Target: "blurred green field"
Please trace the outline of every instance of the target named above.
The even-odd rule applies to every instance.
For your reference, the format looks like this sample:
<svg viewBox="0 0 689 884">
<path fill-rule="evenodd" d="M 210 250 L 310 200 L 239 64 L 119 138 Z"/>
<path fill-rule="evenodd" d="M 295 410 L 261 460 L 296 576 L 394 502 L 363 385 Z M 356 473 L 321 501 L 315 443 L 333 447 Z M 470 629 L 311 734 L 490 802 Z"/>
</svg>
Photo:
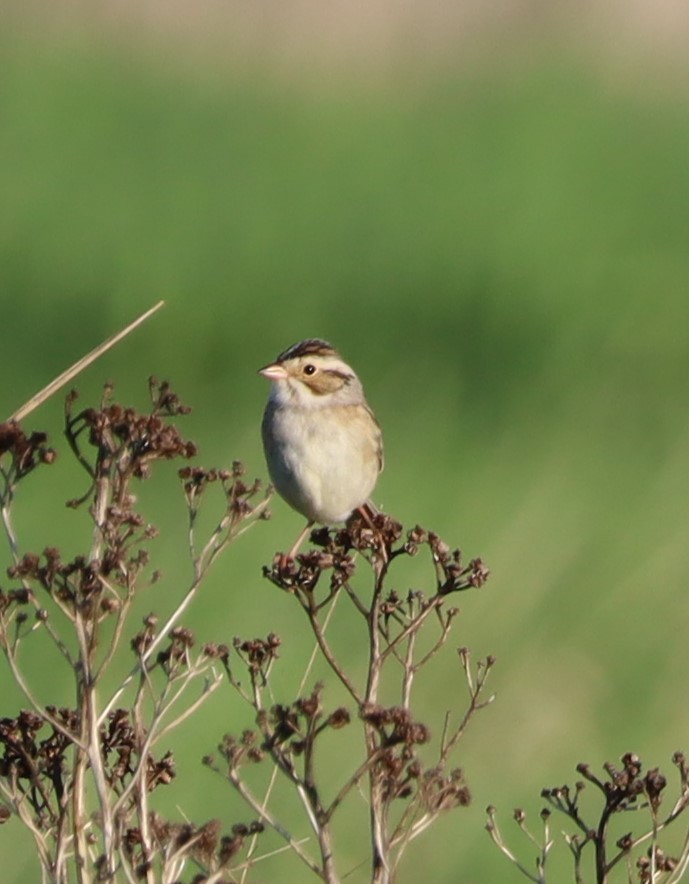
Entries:
<svg viewBox="0 0 689 884">
<path fill-rule="evenodd" d="M 313 334 L 333 340 L 360 373 L 385 433 L 386 465 L 375 499 L 408 526 L 418 522 L 486 561 L 494 574 L 485 589 L 464 595 L 454 644 L 497 655 L 495 703 L 474 722 L 460 755 L 475 801 L 418 842 L 400 880 L 481 883 L 519 879 L 482 832 L 484 807 L 495 803 L 507 828 L 514 805 L 538 813 L 540 788 L 574 780 L 576 762 L 603 763 L 633 749 L 647 764 L 668 767 L 673 750 L 689 747 L 686 572 L 689 565 L 689 419 L 686 390 L 689 373 L 689 109 L 685 95 L 594 70 L 575 56 L 488 60 L 448 74 L 410 72 L 398 86 L 324 77 L 316 85 L 210 59 L 195 69 L 133 43 L 37 40 L 5 34 L 0 55 L 0 287 L 3 327 L 2 402 L 7 415 L 65 366 L 161 297 L 166 309 L 78 380 L 84 403 L 110 378 L 122 399 L 144 405 L 149 374 L 165 377 L 195 410 L 185 425 L 207 466 L 243 459 L 251 475 L 265 475 L 258 431 L 267 386 L 255 371 L 291 342 Z M 285 643 L 283 685 L 297 677 L 311 649 L 296 606 L 261 579 L 259 567 L 294 538 L 301 520 L 276 501 L 273 521 L 254 530 L 220 563 L 187 621 L 203 641 L 280 632 Z M 62 450 L 50 486 L 32 476 L 22 491 L 16 518 L 26 549 L 56 544 L 73 553 L 83 545 L 84 515 L 66 513 L 61 503 L 84 486 L 60 439 L 62 401 L 58 396 L 27 422 L 50 433 Z M 227 690 L 210 705 L 203 727 L 186 727 L 175 744 L 181 781 L 192 785 L 166 811 L 201 819 L 250 817 L 198 761 L 226 731 L 249 724 Z M 163 532 L 154 549 L 168 576 L 141 605 L 162 610 L 184 587 L 184 508 L 170 468 L 141 489 L 148 510 Z M 0 853 L 6 882 L 38 880 L 31 850 L 14 820 L 0 830 Z M 462 686 L 451 652 L 426 688 L 429 708 L 449 706 Z M 43 697 L 69 704 L 66 680 L 39 654 L 27 661 Z M 265 880 L 304 881 L 299 866 L 266 866 Z M 13 715 L 19 703 L 4 669 L 1 715 Z M 412 561 L 402 579 L 417 587 L 427 575 L 422 561 Z M 363 857 L 351 831 L 342 835 L 352 869 Z M 367 872 L 357 867 L 348 880 L 364 881 Z"/>
</svg>

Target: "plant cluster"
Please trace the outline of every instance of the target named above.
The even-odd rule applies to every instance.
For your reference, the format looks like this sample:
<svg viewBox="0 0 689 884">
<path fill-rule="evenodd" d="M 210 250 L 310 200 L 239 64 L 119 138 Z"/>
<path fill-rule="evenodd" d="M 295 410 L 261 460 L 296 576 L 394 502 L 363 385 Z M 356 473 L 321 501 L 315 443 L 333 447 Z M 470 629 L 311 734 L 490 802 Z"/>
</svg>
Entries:
<svg viewBox="0 0 689 884">
<path fill-rule="evenodd" d="M 513 818 L 530 843 L 537 848 L 535 871 L 522 864 L 506 843 L 497 822 L 495 807 L 488 807 L 487 830 L 494 843 L 522 874 L 537 884 L 546 882 L 547 861 L 555 842 L 551 835 L 551 815 L 553 810 L 567 817 L 575 831 L 563 834 L 573 861 L 574 881 L 594 880 L 599 884 L 607 884 L 614 869 L 624 863 L 626 870 L 626 880 L 647 884 L 677 884 L 689 868 L 689 834 L 686 838 L 680 857 L 672 857 L 666 854 L 659 843 L 659 835 L 689 807 L 689 768 L 682 752 L 676 752 L 672 759 L 679 776 L 678 795 L 664 808 L 667 779 L 657 767 L 644 772 L 638 755 L 629 752 L 621 758 L 621 768 L 608 763 L 603 766 L 608 778 L 600 778 L 584 763 L 577 765 L 577 772 L 584 778 L 571 787 L 567 785 L 545 789 L 540 793 L 546 804 L 540 814 L 543 829 L 540 839 L 529 830 L 525 811 L 516 809 Z M 611 821 L 630 811 L 642 815 L 641 833 L 634 835 L 630 830 L 617 839 L 610 831 Z M 592 812 L 586 812 L 581 806 L 587 783 L 593 785 L 600 799 Z M 593 879 L 584 877 L 584 860 L 589 857 L 592 861 L 594 875 Z"/>
<path fill-rule="evenodd" d="M 76 410 L 76 394 L 67 397 L 64 430 L 70 449 L 87 474 L 87 491 L 67 503 L 70 507 L 87 506 L 93 528 L 87 551 L 66 561 L 58 549 L 48 546 L 41 553 L 21 552 L 11 517 L 18 484 L 42 464 L 51 464 L 56 456 L 43 433 L 26 434 L 15 421 L 0 425 L 0 511 L 12 562 L 7 572 L 13 586 L 0 590 L 0 646 L 11 674 L 29 708 L 0 719 L 2 821 L 16 815 L 33 835 L 45 882 L 109 880 L 174 881 L 191 860 L 205 881 L 223 880 L 245 842 L 263 829 L 260 820 L 237 824 L 224 835 L 217 820 L 198 825 L 162 819 L 151 805 L 151 793 L 176 779 L 173 753 L 158 748 L 175 728 L 198 710 L 224 679 L 213 670 L 218 650 L 210 645 L 194 651 L 194 636 L 178 622 L 198 592 L 210 564 L 238 535 L 266 513 L 268 496 L 258 499 L 259 485 L 243 483 L 238 463 L 229 472 L 206 472 L 202 481 L 195 470 L 181 469 L 181 481 L 192 513 L 200 481 L 220 486 L 224 503 L 220 519 L 201 550 L 192 549 L 193 573 L 181 601 L 162 623 L 154 613 L 147 616 L 140 631 L 127 643 L 124 638 L 136 595 L 158 577 L 149 564 L 149 544 L 157 532 L 139 513 L 132 483 L 148 478 L 156 462 L 194 457 L 197 447 L 182 438 L 173 420 L 189 411 L 165 383 L 150 382 L 151 406 L 145 414 L 114 402 L 108 386 L 99 407 Z M 26 676 L 21 660 L 41 641 L 50 644 L 70 674 L 74 688 L 74 705 L 43 703 Z M 107 697 L 103 697 L 105 678 L 129 654 L 129 671 Z M 201 696 L 187 701 L 190 685 L 201 682 Z"/>
<path fill-rule="evenodd" d="M 252 709 L 257 728 L 226 736 L 219 748 L 220 760 L 210 756 L 205 762 L 224 775 L 258 815 L 286 839 L 307 867 L 328 883 L 340 880 L 333 835 L 335 819 L 346 800 L 358 795 L 365 783 L 368 807 L 372 882 L 393 881 L 407 847 L 443 813 L 468 804 L 471 796 L 462 769 L 451 764 L 451 756 L 474 714 L 493 699 L 485 694 L 485 682 L 495 661 L 490 657 L 473 666 L 468 648 L 460 648 L 457 661 L 469 692 L 465 710 L 454 720 L 448 711 L 435 741 L 430 726 L 416 718 L 414 686 L 426 666 L 445 645 L 459 609 L 445 607 L 448 594 L 482 586 L 489 573 L 479 558 L 464 564 L 459 550 L 452 551 L 437 535 L 418 527 L 406 532 L 392 517 L 379 512 L 367 520 L 356 514 L 343 530 L 316 529 L 310 537 L 315 549 L 288 560 L 280 553 L 263 573 L 276 586 L 293 596 L 303 611 L 318 652 L 351 704 L 327 709 L 322 682 L 287 704 L 272 703 L 271 675 L 280 645 L 279 637 L 235 643 L 235 657 L 250 680 L 248 690 L 231 662 L 227 668 L 230 681 Z M 294 786 L 318 845 L 317 857 L 295 840 L 284 823 L 269 810 L 265 795 L 255 795 L 244 775 L 244 767 L 266 761 Z M 319 781 L 318 762 L 328 750 L 321 748 L 329 731 L 349 731 L 356 725 L 361 732 L 359 761 L 343 777 L 340 786 L 326 797 Z M 360 621 L 367 662 L 357 678 L 328 638 L 328 626 L 340 597 L 352 605 Z M 411 590 L 403 595 L 388 587 L 393 566 L 402 558 L 416 555 L 425 547 L 434 574 L 432 594 Z M 368 578 L 364 592 L 355 581 L 362 566 Z M 354 745 L 353 735 L 345 734 L 345 745 Z"/>
<path fill-rule="evenodd" d="M 144 412 L 115 402 L 108 386 L 98 407 L 79 408 L 74 392 L 67 397 L 64 430 L 69 450 L 86 473 L 86 487 L 67 504 L 86 509 L 91 523 L 81 554 L 69 558 L 51 544 L 39 552 L 23 550 L 12 515 L 20 483 L 54 462 L 56 455 L 43 433 L 26 433 L 15 420 L 0 425 L 0 513 L 9 551 L 8 584 L 0 589 L 0 650 L 26 707 L 0 718 L 0 823 L 19 819 L 33 836 L 44 882 L 92 881 L 201 882 L 248 881 L 256 864 L 268 856 L 267 833 L 322 881 L 337 882 L 349 871 L 338 851 L 337 823 L 346 804 L 367 807 L 368 848 L 362 852 L 373 882 L 392 882 L 408 847 L 444 813 L 468 805 L 471 795 L 462 769 L 454 759 L 458 744 L 474 714 L 493 699 L 485 691 L 493 658 L 473 663 L 469 650 L 461 647 L 455 658 L 467 690 L 463 711 L 443 710 L 437 728 L 418 718 L 415 689 L 432 659 L 445 649 L 459 610 L 446 604 L 452 594 L 482 586 L 489 574 L 480 559 L 467 560 L 420 526 L 407 531 L 387 514 L 352 519 L 342 530 L 318 529 L 312 533 L 312 548 L 292 560 L 279 553 L 263 575 L 302 609 L 315 648 L 295 694 L 280 698 L 273 677 L 283 639 L 273 632 L 262 638 L 200 643 L 182 621 L 218 556 L 251 526 L 268 517 L 270 490 L 244 480 L 240 462 L 227 469 L 205 469 L 191 463 L 197 447 L 181 435 L 176 423 L 188 410 L 166 383 L 149 382 L 151 406 Z M 177 770 L 169 739 L 181 722 L 202 717 L 204 702 L 225 683 L 246 705 L 249 720 L 238 733 L 226 735 L 204 763 L 223 777 L 243 800 L 250 819 L 229 823 L 166 818 L 157 799 L 159 789 L 177 784 Z M 132 623 L 136 598 L 161 578 L 150 557 L 156 532 L 140 512 L 135 483 L 148 479 L 161 461 L 186 461 L 177 473 L 187 511 L 190 576 L 171 611 L 147 614 L 137 630 Z M 57 656 L 73 684 L 72 702 L 45 702 L 25 663 L 40 645 Z M 366 666 L 355 665 L 332 638 L 337 606 L 352 605 Z M 424 553 L 430 565 L 430 591 L 400 590 L 392 583 L 399 562 Z M 303 811 L 301 821 L 286 816 L 274 785 L 280 780 L 293 792 Z M 338 768 L 339 782 L 334 788 L 323 775 L 332 765 L 333 752 L 355 760 Z M 212 506 L 220 515 L 202 537 L 200 512 Z M 316 660 L 329 675 L 309 685 Z M 260 790 L 250 770 L 268 771 Z"/>
</svg>

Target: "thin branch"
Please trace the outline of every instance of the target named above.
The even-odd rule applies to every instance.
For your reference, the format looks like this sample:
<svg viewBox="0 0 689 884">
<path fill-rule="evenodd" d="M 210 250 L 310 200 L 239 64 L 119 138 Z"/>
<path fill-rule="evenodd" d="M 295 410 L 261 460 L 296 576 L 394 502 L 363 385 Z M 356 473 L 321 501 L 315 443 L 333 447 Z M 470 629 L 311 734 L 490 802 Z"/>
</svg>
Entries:
<svg viewBox="0 0 689 884">
<path fill-rule="evenodd" d="M 546 884 L 545 879 L 542 873 L 537 876 L 533 875 L 526 867 L 522 865 L 515 855 L 507 846 L 503 838 L 496 821 L 494 813 L 489 808 L 489 821 L 486 825 L 486 829 L 493 841 L 503 854 L 519 869 L 522 874 L 535 884 Z"/>
<path fill-rule="evenodd" d="M 343 786 L 325 810 L 324 814 L 327 821 L 331 819 L 334 813 L 341 804 L 352 789 L 359 785 L 361 780 L 371 768 L 379 759 L 383 753 L 383 749 L 377 749 L 363 761 Z"/>
<path fill-rule="evenodd" d="M 444 602 L 445 596 L 440 595 L 436 595 L 431 598 L 423 609 L 398 636 L 395 637 L 381 653 L 381 664 L 393 651 L 393 650 L 413 632 L 417 631 L 426 618 Z"/>
<path fill-rule="evenodd" d="M 111 589 L 117 600 L 118 604 L 118 608 L 115 626 L 112 633 L 106 653 L 96 671 L 95 677 L 98 682 L 107 670 L 112 662 L 119 646 L 127 618 L 134 596 L 133 588 L 129 588 L 126 595 L 122 598 L 115 591 L 105 580 L 102 575 L 98 575 L 102 584 Z"/>
<path fill-rule="evenodd" d="M 20 422 L 32 412 L 85 369 L 113 347 L 138 327 L 163 306 L 165 302 L 161 300 L 126 327 L 110 337 L 59 375 L 12 414 L 9 420 Z"/>
<path fill-rule="evenodd" d="M 234 873 L 241 871 L 242 875 L 241 881 L 244 881 L 246 875 L 253 865 L 283 853 L 292 849 L 292 845 L 288 844 L 284 846 L 260 855 L 254 858 L 249 858 L 231 869 Z M 222 880 L 223 876 L 227 874 L 227 870 L 220 870 L 204 880 L 204 884 L 213 884 Z M 306 843 L 309 839 L 302 839 L 299 841 L 295 841 L 294 844 L 301 844 Z"/>
<path fill-rule="evenodd" d="M 44 720 L 69 739 L 76 746 L 83 751 L 87 750 L 84 744 L 80 741 L 79 736 L 73 733 L 56 718 L 47 711 L 36 699 L 33 694 L 16 662 L 15 658 L 4 641 L 0 641 L 0 645 L 10 666 L 13 678 L 36 713 Z M 4 633 L 5 627 L 3 624 L 0 634 Z"/>
<path fill-rule="evenodd" d="M 456 729 L 447 741 L 442 745 L 439 757 L 439 763 L 444 764 L 453 749 L 462 737 L 466 730 L 471 719 L 478 710 L 490 704 L 494 698 L 492 695 L 487 701 L 480 703 L 477 702 L 477 694 L 471 699 L 470 704 Z"/>
<path fill-rule="evenodd" d="M 204 573 L 195 577 L 182 600 L 174 611 L 170 615 L 162 628 L 140 656 L 138 661 L 116 690 L 101 712 L 97 723 L 101 726 L 124 692 L 145 666 L 148 661 L 189 606 L 195 597 L 204 579 Z"/>
<path fill-rule="evenodd" d="M 372 860 L 372 884 L 389 884 L 391 872 L 389 865 L 389 842 L 386 830 L 386 803 L 383 797 L 383 786 L 373 767 L 369 771 L 370 817 Z M 369 644 L 369 658 L 365 702 L 367 706 L 377 704 L 382 669 L 386 656 L 385 652 L 381 653 L 380 644 L 381 635 L 379 628 L 380 604 L 384 579 L 387 573 L 389 562 L 381 561 L 375 571 L 375 578 L 372 601 L 367 621 Z M 367 752 L 370 757 L 376 752 L 376 730 L 369 724 L 365 724 L 364 728 Z M 387 651 L 393 646 L 389 645 Z"/>
<path fill-rule="evenodd" d="M 319 822 L 305 783 L 297 773 L 291 761 L 280 749 L 272 738 L 273 736 L 260 715 L 258 725 L 265 740 L 270 756 L 280 771 L 292 784 L 296 789 L 314 833 L 319 834 L 320 829 Z M 252 684 L 254 691 L 254 697 L 253 706 L 257 713 L 265 712 L 256 676 L 252 674 Z"/>
<path fill-rule="evenodd" d="M 157 703 L 157 707 L 149 724 L 145 740 L 138 752 L 139 758 L 130 780 L 113 805 L 112 815 L 116 816 L 120 813 L 133 790 L 138 787 L 144 792 L 147 786 L 142 782 L 148 761 L 150 751 L 157 742 L 177 727 L 198 709 L 222 683 L 222 677 L 218 675 L 205 687 L 201 695 L 187 708 L 163 728 L 157 730 L 158 726 L 166 714 L 183 694 L 193 679 L 201 673 L 192 671 L 186 674 L 183 683 L 171 697 L 167 698 L 167 692 L 171 685 L 170 681 L 166 684 L 163 695 Z M 134 705 L 135 715 L 140 731 L 142 729 L 140 709 L 143 696 L 142 687 L 148 680 L 142 678 Z"/>
<path fill-rule="evenodd" d="M 677 818 L 687 807 L 687 796 L 685 795 L 680 797 L 673 807 L 669 814 L 660 822 L 655 824 L 651 829 L 635 839 L 631 843 L 630 850 L 632 850 L 650 839 L 655 837 L 677 819 Z M 611 870 L 629 851 L 624 851 L 615 856 L 607 865 L 607 869 Z M 689 842 L 689 833 L 686 838 Z"/>
<path fill-rule="evenodd" d="M 216 547 L 212 548 L 206 562 L 200 563 L 199 559 L 205 555 L 210 547 L 208 543 L 201 555 L 194 563 L 194 578 L 181 602 L 170 615 L 155 637 L 140 656 L 139 660 L 122 682 L 103 709 L 98 720 L 99 725 L 106 721 L 107 716 L 136 676 L 142 671 L 148 661 L 192 602 L 199 590 L 211 565 L 220 553 L 234 540 L 250 527 L 254 525 L 269 502 L 267 498 L 256 506 L 252 513 L 251 523 L 238 532 L 234 533 L 230 530 L 225 538 Z M 229 517 L 225 517 L 212 534 L 219 534 L 221 525 L 225 525 Z"/>
<path fill-rule="evenodd" d="M 311 655 L 301 679 L 297 693 L 297 696 L 301 696 L 305 688 L 306 683 L 317 657 L 320 647 L 317 642 L 313 648 Z M 322 631 L 324 637 L 337 604 L 337 595 L 329 609 L 323 622 Z"/>
<path fill-rule="evenodd" d="M 198 708 L 204 704 L 220 685 L 223 681 L 223 677 L 214 672 L 212 680 L 208 680 L 200 696 L 173 720 L 158 732 L 150 745 L 154 745 L 184 722 L 187 718 L 194 714 Z M 171 699 L 167 707 L 168 710 L 181 695 L 181 690 L 176 696 Z M 193 675 L 194 679 L 199 673 L 194 673 Z M 185 690 L 188 685 L 184 685 Z"/>
<path fill-rule="evenodd" d="M 408 638 L 406 654 L 403 666 L 404 672 L 402 690 L 402 704 L 405 709 L 409 709 L 410 705 L 413 680 L 418 668 L 414 666 L 413 661 L 417 632 L 411 632 Z"/>
<path fill-rule="evenodd" d="M 246 878 L 252 864 L 252 858 L 258 844 L 258 834 L 254 834 L 247 852 L 247 860 L 237 868 L 242 870 L 242 876 L 239 884 L 245 884 Z M 263 797 L 263 801 L 261 806 L 264 811 L 267 807 L 277 780 L 278 772 L 277 767 L 273 767 L 270 778 Z M 288 844 L 286 847 L 280 849 L 280 851 L 290 849 Z"/>
<path fill-rule="evenodd" d="M 244 800 L 260 818 L 264 822 L 268 824 L 276 833 L 286 841 L 295 853 L 319 878 L 323 878 L 323 872 L 319 866 L 301 847 L 302 841 L 296 841 L 275 817 L 257 800 L 253 794 L 245 785 L 234 770 L 230 769 L 227 775 L 230 782 Z"/>
<path fill-rule="evenodd" d="M 677 867 L 675 869 L 668 879 L 667 884 L 676 884 L 682 880 L 685 873 L 689 867 L 689 831 L 688 831 L 683 844 L 682 851 L 678 859 Z"/>
<path fill-rule="evenodd" d="M 368 618 L 369 612 L 367 607 L 362 602 L 348 581 L 344 581 L 343 586 L 359 613 L 366 619 Z"/>
<path fill-rule="evenodd" d="M 333 671 L 357 704 L 361 705 L 363 700 L 353 683 L 335 656 L 326 640 L 323 628 L 318 620 L 317 611 L 314 605 L 313 598 L 310 594 L 305 602 L 302 599 L 302 605 L 309 619 L 310 624 L 319 648 L 321 652 Z"/>
<path fill-rule="evenodd" d="M 441 625 L 441 634 L 428 652 L 424 656 L 419 659 L 415 665 L 415 670 L 419 670 L 444 646 L 451 631 L 452 625 L 452 617 L 448 615 L 444 621 L 441 615 L 440 609 L 436 607 L 436 612 Z"/>
<path fill-rule="evenodd" d="M 24 794 L 16 789 L 16 773 L 12 778 L 14 789 L 10 790 L 1 783 L 0 787 L 16 815 L 19 816 L 23 823 L 33 836 L 43 869 L 49 869 L 52 864 L 49 848 L 46 843 L 45 833 L 41 832 L 35 822 L 34 817 L 30 810 L 25 806 L 26 802 Z"/>
</svg>

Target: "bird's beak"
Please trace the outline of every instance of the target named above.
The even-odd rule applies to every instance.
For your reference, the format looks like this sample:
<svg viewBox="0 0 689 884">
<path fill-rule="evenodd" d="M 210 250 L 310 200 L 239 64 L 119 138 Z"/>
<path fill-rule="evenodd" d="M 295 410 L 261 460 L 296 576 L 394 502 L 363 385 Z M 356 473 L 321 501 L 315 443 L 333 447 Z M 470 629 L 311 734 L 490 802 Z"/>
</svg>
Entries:
<svg viewBox="0 0 689 884">
<path fill-rule="evenodd" d="M 288 374 L 284 367 L 278 363 L 273 363 L 261 368 L 258 373 L 270 380 L 273 381 L 283 380 L 287 378 Z"/>
</svg>

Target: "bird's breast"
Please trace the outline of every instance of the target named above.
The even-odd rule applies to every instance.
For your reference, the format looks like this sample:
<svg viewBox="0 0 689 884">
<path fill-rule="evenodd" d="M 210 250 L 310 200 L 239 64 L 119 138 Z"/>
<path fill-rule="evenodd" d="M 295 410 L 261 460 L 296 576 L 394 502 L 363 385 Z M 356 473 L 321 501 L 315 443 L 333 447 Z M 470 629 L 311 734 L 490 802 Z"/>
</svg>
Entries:
<svg viewBox="0 0 689 884">
<path fill-rule="evenodd" d="M 310 409 L 277 408 L 269 404 L 263 423 L 264 440 L 271 478 L 279 493 L 297 510 L 315 521 L 326 523 L 343 520 L 371 494 L 378 475 L 378 456 L 375 436 L 362 421 L 362 409 L 350 410 L 346 407 Z M 365 419 L 373 421 L 366 412 Z"/>
</svg>

